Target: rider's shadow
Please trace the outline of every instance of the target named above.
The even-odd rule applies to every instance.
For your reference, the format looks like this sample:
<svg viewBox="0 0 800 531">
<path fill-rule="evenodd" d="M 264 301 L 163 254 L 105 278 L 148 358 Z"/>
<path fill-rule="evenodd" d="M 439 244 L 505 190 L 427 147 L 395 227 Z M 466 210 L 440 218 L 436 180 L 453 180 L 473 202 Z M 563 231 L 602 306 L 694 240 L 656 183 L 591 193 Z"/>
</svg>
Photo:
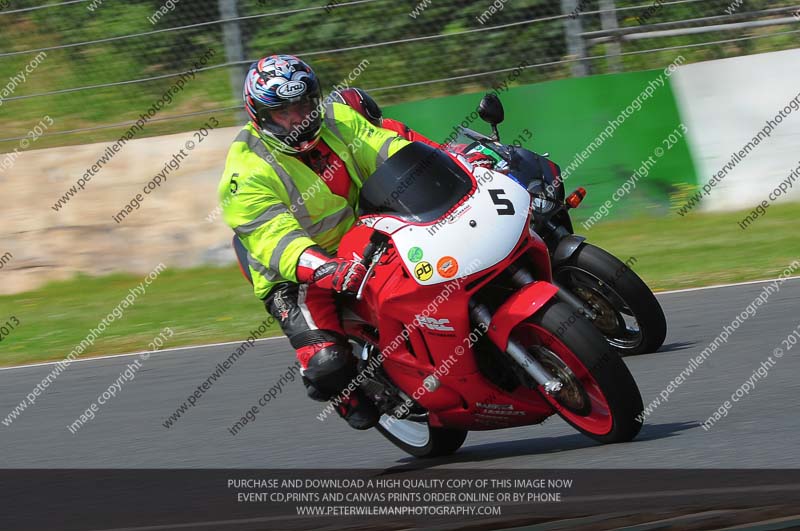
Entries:
<svg viewBox="0 0 800 531">
<path fill-rule="evenodd" d="M 474 463 L 504 458 L 531 455 L 543 455 L 583 449 L 603 445 L 579 433 L 553 437 L 534 437 L 527 439 L 487 443 L 464 447 L 455 454 L 450 456 L 422 460 L 411 457 L 398 460 L 400 465 L 386 469 L 383 474 L 390 474 L 412 469 L 417 470 L 431 468 L 446 464 L 461 463 Z M 698 421 L 655 424 L 645 424 L 637 437 L 628 444 L 665 438 L 675 436 L 680 432 L 701 426 Z"/>
<path fill-rule="evenodd" d="M 674 342 L 662 345 L 655 354 L 660 353 L 679 351 L 688 349 L 698 344 L 695 340 L 694 342 Z"/>
<path fill-rule="evenodd" d="M 648 424 L 646 421 L 637 437 L 631 442 L 656 440 L 669 437 L 676 436 L 678 432 L 701 427 L 702 423 L 699 421 L 686 421 L 682 422 L 657 424 Z"/>
</svg>

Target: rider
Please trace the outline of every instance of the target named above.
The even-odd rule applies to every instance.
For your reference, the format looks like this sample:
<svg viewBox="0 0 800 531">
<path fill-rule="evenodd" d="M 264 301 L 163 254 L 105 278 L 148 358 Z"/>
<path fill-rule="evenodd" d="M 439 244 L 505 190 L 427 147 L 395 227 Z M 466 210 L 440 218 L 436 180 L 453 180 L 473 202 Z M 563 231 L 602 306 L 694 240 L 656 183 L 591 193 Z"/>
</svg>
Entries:
<svg viewBox="0 0 800 531">
<path fill-rule="evenodd" d="M 250 122 L 243 128 L 231 146 L 218 192 L 226 223 L 236 232 L 235 244 L 244 270 L 252 279 L 256 296 L 264 301 L 267 311 L 277 320 L 296 351 L 309 397 L 322 401 L 331 400 L 348 386 L 356 373 L 355 362 L 337 311 L 334 292 L 355 292 L 367 273 L 361 262 L 333 255 L 342 237 L 357 220 L 354 210 L 364 178 L 408 142 L 390 131 L 372 125 L 350 107 L 321 99 L 320 82 L 309 65 L 292 55 L 271 55 L 252 64 L 245 78 L 243 96 Z M 337 404 L 337 411 L 355 429 L 368 429 L 377 423 L 379 416 L 376 406 L 358 390 Z"/>
</svg>

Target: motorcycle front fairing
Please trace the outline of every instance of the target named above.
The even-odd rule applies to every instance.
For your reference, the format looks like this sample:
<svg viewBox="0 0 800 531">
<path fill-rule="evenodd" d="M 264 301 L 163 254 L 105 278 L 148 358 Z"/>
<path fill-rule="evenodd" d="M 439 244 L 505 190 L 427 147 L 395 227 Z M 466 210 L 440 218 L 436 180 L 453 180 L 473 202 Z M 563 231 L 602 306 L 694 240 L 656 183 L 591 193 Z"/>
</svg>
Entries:
<svg viewBox="0 0 800 531">
<path fill-rule="evenodd" d="M 530 201 L 530 195 L 508 176 L 483 168 L 473 168 L 464 161 L 457 161 L 447 154 L 421 143 L 414 143 L 401 150 L 380 167 L 366 182 L 361 193 L 361 206 L 367 214 L 360 222 L 391 236 L 408 273 L 421 285 L 434 285 L 489 269 L 508 257 L 526 231 Z"/>
</svg>

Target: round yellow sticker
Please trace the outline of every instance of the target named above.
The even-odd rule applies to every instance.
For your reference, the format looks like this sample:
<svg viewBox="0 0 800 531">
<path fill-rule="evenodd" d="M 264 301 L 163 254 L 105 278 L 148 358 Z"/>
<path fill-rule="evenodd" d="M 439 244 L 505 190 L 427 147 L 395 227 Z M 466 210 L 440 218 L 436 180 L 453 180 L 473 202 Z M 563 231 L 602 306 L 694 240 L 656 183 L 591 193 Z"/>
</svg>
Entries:
<svg viewBox="0 0 800 531">
<path fill-rule="evenodd" d="M 426 261 L 422 261 L 415 266 L 414 271 L 416 278 L 422 281 L 425 281 L 431 278 L 433 273 L 433 267 L 430 263 Z"/>
</svg>

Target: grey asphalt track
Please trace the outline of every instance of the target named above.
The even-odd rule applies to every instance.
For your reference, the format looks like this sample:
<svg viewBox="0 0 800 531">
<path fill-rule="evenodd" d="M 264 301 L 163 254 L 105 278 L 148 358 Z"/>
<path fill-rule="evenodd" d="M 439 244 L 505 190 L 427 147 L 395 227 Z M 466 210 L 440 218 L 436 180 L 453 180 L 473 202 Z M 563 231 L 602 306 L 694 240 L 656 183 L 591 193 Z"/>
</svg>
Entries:
<svg viewBox="0 0 800 531">
<path fill-rule="evenodd" d="M 387 469 L 416 463 L 373 430 L 364 434 L 350 429 L 337 416 L 323 422 L 316 419 L 322 405 L 308 400 L 298 378 L 234 437 L 228 430 L 294 362 L 287 340 L 282 338 L 260 342 L 234 364 L 169 430 L 162 424 L 237 346 L 225 345 L 161 352 L 144 361 L 134 380 L 124 384 L 118 395 L 100 409 L 95 419 L 73 434 L 66 428 L 109 386 L 135 357 L 124 356 L 74 363 L 46 391 L 44 395 L 9 426 L 0 425 L 0 468 L 364 468 Z M 800 376 L 800 344 L 785 353 L 755 389 L 732 407 L 728 415 L 707 432 L 700 425 L 746 381 L 800 323 L 800 279 L 789 279 L 731 337 L 651 414 L 638 438 L 631 443 L 602 446 L 583 436 L 556 417 L 539 426 L 470 434 L 463 448 L 453 457 L 424 462 L 425 468 L 797 468 L 799 464 L 800 419 L 797 413 L 797 381 Z M 667 316 L 669 331 L 664 347 L 658 353 L 626 359 L 647 404 L 763 290 L 764 283 L 658 295 Z M 4 417 L 53 367 L 47 365 L 0 370 L 0 417 Z"/>
</svg>

